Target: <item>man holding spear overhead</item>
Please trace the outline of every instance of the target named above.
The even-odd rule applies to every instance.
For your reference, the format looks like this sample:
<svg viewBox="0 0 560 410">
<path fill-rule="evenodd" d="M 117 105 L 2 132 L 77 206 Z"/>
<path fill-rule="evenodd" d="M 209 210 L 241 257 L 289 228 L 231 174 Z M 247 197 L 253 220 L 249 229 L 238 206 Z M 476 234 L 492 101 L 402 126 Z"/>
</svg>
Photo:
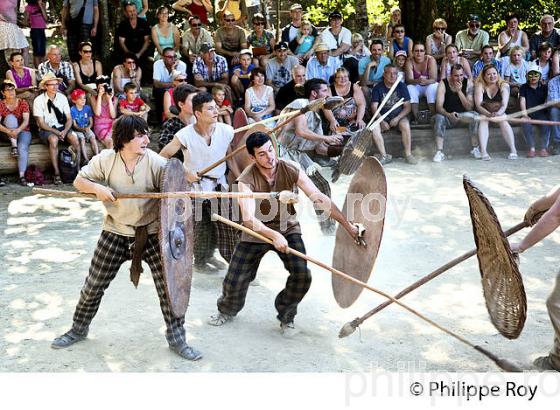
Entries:
<svg viewBox="0 0 560 410">
<path fill-rule="evenodd" d="M 138 116 L 124 116 L 115 122 L 113 129 L 114 149 L 101 151 L 80 171 L 73 185 L 81 192 L 95 194 L 97 198 L 103 202 L 107 213 L 105 217 L 101 234 L 74 314 L 72 328 L 52 342 L 51 347 L 55 349 L 66 348 L 85 339 L 88 333 L 90 324 L 98 310 L 104 292 L 115 277 L 122 264 L 127 260 L 140 258 L 147 262 L 152 273 L 166 327 L 166 336 L 170 349 L 183 358 L 190 360 L 199 360 L 203 355 L 187 344 L 184 326 L 185 316 L 175 317 L 172 313 L 168 299 L 166 295 L 161 256 L 158 238 L 159 216 L 157 199 L 131 199 L 124 201 L 117 201 L 112 192 L 132 193 L 137 192 L 158 192 L 162 174 L 167 160 L 147 148 L 149 142 L 147 122 Z M 135 275 L 131 268 L 131 278 Z M 138 245 L 143 243 L 144 247 Z"/>
<path fill-rule="evenodd" d="M 259 201 L 258 209 L 253 199 L 240 199 L 239 202 L 244 225 L 273 241 L 273 246 L 256 239 L 245 233 L 241 237 L 241 241 L 236 245 L 227 274 L 224 280 L 222 294 L 217 303 L 219 313 L 211 318 L 208 324 L 220 326 L 230 321 L 243 307 L 250 282 L 254 280 L 262 257 L 270 250 L 275 250 L 281 259 L 289 273 L 285 288 L 277 295 L 275 302 L 282 333 L 288 337 L 297 333 L 294 324 L 297 307 L 311 286 L 311 276 L 305 260 L 294 255 L 286 253 L 289 247 L 305 254 L 305 247 L 301 237 L 301 229 L 292 205 L 285 207 L 267 200 Z M 328 196 L 320 192 L 305 172 L 292 162 L 277 158 L 270 137 L 263 132 L 255 132 L 248 137 L 246 145 L 253 163 L 244 170 L 237 180 L 239 192 L 269 192 L 273 190 L 291 190 L 300 189 L 320 208 L 341 224 L 350 235 L 358 240 L 359 228 L 350 223 Z"/>
</svg>

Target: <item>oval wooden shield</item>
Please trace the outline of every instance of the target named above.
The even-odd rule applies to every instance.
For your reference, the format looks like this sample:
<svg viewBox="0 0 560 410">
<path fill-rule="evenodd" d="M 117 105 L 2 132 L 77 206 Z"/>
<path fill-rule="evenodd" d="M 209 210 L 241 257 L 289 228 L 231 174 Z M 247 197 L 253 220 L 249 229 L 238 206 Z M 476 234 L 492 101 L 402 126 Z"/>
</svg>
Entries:
<svg viewBox="0 0 560 410">
<path fill-rule="evenodd" d="M 229 169 L 228 181 L 232 182 L 237 178 L 246 167 L 252 163 L 251 158 L 247 150 L 242 150 L 231 158 L 227 160 L 227 164 Z M 259 124 L 244 132 L 241 138 L 240 137 L 235 144 L 235 137 L 231 144 L 231 149 L 233 150 L 241 145 L 245 145 L 247 139 L 249 135 L 256 132 L 260 132 L 269 133 L 270 129 L 265 126 L 266 125 Z"/>
<path fill-rule="evenodd" d="M 361 223 L 366 229 L 364 238 L 368 246 L 358 246 L 342 226 L 338 225 L 332 263 L 333 267 L 363 282 L 367 282 L 374 266 L 382 238 L 386 208 L 387 186 L 386 179 L 382 165 L 374 157 L 366 157 L 353 177 L 349 186 L 342 211 L 352 223 Z M 350 306 L 356 301 L 363 289 L 336 275 L 332 275 L 332 286 L 335 299 L 341 308 L 346 308 Z"/>
<path fill-rule="evenodd" d="M 238 108 L 234 113 L 233 120 L 233 126 L 234 130 L 242 127 L 248 125 L 248 120 L 247 116 L 245 112 L 242 108 Z M 232 142 L 232 146 L 239 147 L 239 143 L 245 134 L 245 132 L 241 132 L 235 133 Z"/>
<path fill-rule="evenodd" d="M 512 339 L 517 338 L 523 329 L 526 317 L 527 303 L 521 275 L 507 239 L 502 229 L 498 219 L 490 203 L 483 193 L 464 175 L 463 183 L 469 202 L 474 237 L 476 245 L 483 292 L 486 304 L 492 323 L 501 334 L 507 338 Z"/>
<path fill-rule="evenodd" d="M 189 301 L 192 278 L 193 250 L 193 218 L 190 198 L 166 198 L 160 200 L 160 226 L 159 237 L 166 292 L 174 317 L 182 317 L 186 313 Z M 161 192 L 170 192 L 187 191 L 187 182 L 185 178 L 183 164 L 178 160 L 172 157 L 167 164 L 161 182 Z"/>
</svg>

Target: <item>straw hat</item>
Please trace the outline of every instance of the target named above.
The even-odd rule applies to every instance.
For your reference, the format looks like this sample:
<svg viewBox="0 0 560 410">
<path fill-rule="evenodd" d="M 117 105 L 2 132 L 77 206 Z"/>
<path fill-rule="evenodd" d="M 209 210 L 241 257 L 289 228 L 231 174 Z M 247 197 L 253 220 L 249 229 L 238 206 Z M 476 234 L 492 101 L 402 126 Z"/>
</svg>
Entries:
<svg viewBox="0 0 560 410">
<path fill-rule="evenodd" d="M 63 79 L 56 77 L 54 73 L 50 72 L 48 72 L 48 73 L 44 75 L 39 84 L 39 88 L 41 89 L 45 89 L 45 84 L 49 81 L 57 81 L 59 84 L 63 82 Z"/>
</svg>

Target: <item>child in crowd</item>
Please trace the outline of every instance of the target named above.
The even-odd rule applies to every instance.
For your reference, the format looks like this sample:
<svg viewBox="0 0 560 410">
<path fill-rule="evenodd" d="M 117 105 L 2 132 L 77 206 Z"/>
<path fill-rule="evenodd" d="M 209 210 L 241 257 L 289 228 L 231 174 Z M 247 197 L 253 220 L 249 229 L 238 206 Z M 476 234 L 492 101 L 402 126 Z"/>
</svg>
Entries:
<svg viewBox="0 0 560 410">
<path fill-rule="evenodd" d="M 401 82 L 405 82 L 405 66 L 407 59 L 407 54 L 404 50 L 400 50 L 395 53 L 395 55 L 393 59 L 393 64 L 396 66 L 400 79 Z"/>
<path fill-rule="evenodd" d="M 147 121 L 148 113 L 150 108 L 138 95 L 138 88 L 136 84 L 129 82 L 124 86 L 124 90 L 125 98 L 119 101 L 119 110 L 122 115 L 133 115 L 140 116 Z"/>
<path fill-rule="evenodd" d="M 30 36 L 32 41 L 33 53 L 33 62 L 36 69 L 45 59 L 46 53 L 46 47 L 47 41 L 45 32 L 47 20 L 47 16 L 44 4 L 42 0 L 25 0 L 28 4 L 25 8 L 25 20 L 30 28 Z"/>
<path fill-rule="evenodd" d="M 300 63 L 304 57 L 311 49 L 316 38 L 312 34 L 312 26 L 310 22 L 306 20 L 301 23 L 300 29 L 297 36 L 296 41 L 298 45 L 295 51 L 296 56 L 300 59 Z"/>
<path fill-rule="evenodd" d="M 355 57 L 358 61 L 364 57 L 368 57 L 372 54 L 366 46 L 365 47 L 363 36 L 358 33 L 354 33 L 351 38 L 352 46 L 349 54 Z"/>
<path fill-rule="evenodd" d="M 251 51 L 247 49 L 243 49 L 240 53 L 239 61 L 239 65 L 235 65 L 232 70 L 231 84 L 234 95 L 239 102 L 242 107 L 243 102 L 241 101 L 244 97 L 245 90 L 250 87 L 250 76 L 251 70 L 256 67 L 251 63 L 252 59 L 252 55 Z"/>
<path fill-rule="evenodd" d="M 232 126 L 232 122 L 231 115 L 233 114 L 233 110 L 231 106 L 231 102 L 225 98 L 225 87 L 217 85 L 212 88 L 212 94 L 218 108 L 218 121 L 225 123 Z"/>
<path fill-rule="evenodd" d="M 91 95 L 90 97 L 94 115 L 94 133 L 96 137 L 106 148 L 111 149 L 113 148 L 112 132 L 112 126 L 116 116 L 116 99 L 113 94 L 113 90 L 110 86 L 110 77 L 103 75 L 96 78 L 97 91 L 97 95 Z"/>
<path fill-rule="evenodd" d="M 92 130 L 93 122 L 93 113 L 91 107 L 86 104 L 86 92 L 81 89 L 76 89 L 70 94 L 71 99 L 74 104 L 70 110 L 73 123 L 72 127 L 79 140 L 82 157 L 86 163 L 89 162 L 86 146 L 86 141 L 89 141 L 94 155 L 98 155 L 99 151 L 95 135 Z"/>
</svg>

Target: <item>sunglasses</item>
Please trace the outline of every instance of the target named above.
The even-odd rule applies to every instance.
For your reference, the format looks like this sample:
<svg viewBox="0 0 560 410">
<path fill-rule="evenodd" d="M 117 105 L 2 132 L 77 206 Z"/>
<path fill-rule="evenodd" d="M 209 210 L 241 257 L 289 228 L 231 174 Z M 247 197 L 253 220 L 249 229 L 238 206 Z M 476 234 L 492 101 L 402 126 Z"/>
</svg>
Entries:
<svg viewBox="0 0 560 410">
<path fill-rule="evenodd" d="M 224 19 L 225 22 L 233 22 L 236 20 L 234 19 Z"/>
<path fill-rule="evenodd" d="M 394 33 L 405 33 L 405 31 L 403 30 L 394 30 Z"/>
<path fill-rule="evenodd" d="M 444 27 L 436 27 L 435 30 L 440 31 L 444 31 L 447 29 Z"/>
<path fill-rule="evenodd" d="M 474 28 L 478 28 L 482 25 L 479 23 L 469 23 L 469 27 Z"/>
<path fill-rule="evenodd" d="M 253 22 L 253 25 L 258 26 L 262 26 L 260 25 L 264 26 L 266 24 L 263 22 Z"/>
<path fill-rule="evenodd" d="M 164 55 L 165 58 L 172 59 L 177 59 L 177 56 L 173 55 Z"/>
<path fill-rule="evenodd" d="M 92 52 L 92 50 L 91 49 L 87 50 L 84 50 L 83 48 L 82 52 L 87 54 L 91 54 Z"/>
<path fill-rule="evenodd" d="M 531 72 L 527 74 L 527 77 L 540 77 L 540 74 L 537 72 Z"/>
<path fill-rule="evenodd" d="M 190 26 L 194 28 L 199 27 L 201 27 L 201 23 L 191 23 Z"/>
</svg>

